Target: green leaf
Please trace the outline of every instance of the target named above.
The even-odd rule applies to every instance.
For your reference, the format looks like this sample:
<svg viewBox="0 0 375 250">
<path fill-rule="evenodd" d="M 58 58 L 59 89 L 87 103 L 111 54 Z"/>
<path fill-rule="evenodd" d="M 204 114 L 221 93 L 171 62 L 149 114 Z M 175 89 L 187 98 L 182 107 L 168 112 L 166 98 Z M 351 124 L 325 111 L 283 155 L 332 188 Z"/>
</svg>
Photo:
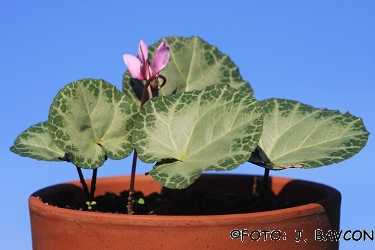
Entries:
<svg viewBox="0 0 375 250">
<path fill-rule="evenodd" d="M 282 99 L 268 99 L 261 102 L 262 108 L 265 114 L 263 131 L 258 148 L 259 154 L 263 160 L 266 168 L 275 169 L 282 169 L 294 167 L 303 168 L 313 168 L 328 165 L 346 160 L 356 154 L 365 146 L 368 139 L 369 133 L 364 126 L 362 119 L 354 116 L 347 112 L 343 114 L 336 110 L 317 109 L 299 102 Z"/>
<path fill-rule="evenodd" d="M 137 203 L 142 205 L 146 203 L 145 202 L 143 198 L 139 198 Z"/>
<path fill-rule="evenodd" d="M 237 67 L 230 58 L 219 51 L 216 46 L 212 46 L 200 38 L 195 36 L 188 38 L 174 36 L 165 38 L 167 46 L 169 46 L 171 54 L 169 62 L 161 74 L 167 78 L 167 83 L 158 93 L 159 96 L 165 96 L 173 93 L 177 94 L 182 92 L 203 89 L 208 86 L 216 84 L 227 84 L 235 88 L 240 89 L 243 93 L 253 94 L 253 91 L 249 83 L 243 80 Z M 139 106 L 139 101 L 141 97 L 143 88 L 143 83 L 135 79 L 132 79 L 130 74 L 127 70 L 123 77 L 123 92 L 130 96 L 135 103 Z M 155 52 L 162 40 L 161 39 L 149 47 L 149 60 L 151 62 Z"/>
<path fill-rule="evenodd" d="M 251 153 L 255 148 L 259 140 L 262 129 L 262 110 L 257 100 L 250 95 L 227 85 L 213 85 L 204 89 L 167 96 L 153 98 L 145 104 L 137 116 L 133 138 L 134 145 L 141 160 L 148 163 L 158 162 L 149 174 L 159 183 L 166 187 L 180 189 L 185 188 L 201 175 L 202 171 L 212 170 L 221 171 L 234 169 L 249 159 Z"/>
<path fill-rule="evenodd" d="M 30 127 L 19 135 L 16 139 L 13 146 L 10 149 L 12 152 L 24 157 L 27 157 L 38 160 L 51 161 L 62 161 L 59 159 L 64 157 L 65 153 L 54 144 L 49 133 L 48 129 L 47 122 L 42 122 Z"/>
<path fill-rule="evenodd" d="M 134 125 L 134 115 L 138 110 L 129 99 L 112 85 L 104 80 L 88 79 L 83 79 L 69 84 L 59 91 L 52 103 L 49 114 L 49 130 L 52 138 L 56 145 L 68 154 L 69 159 L 77 166 L 82 168 L 93 169 L 99 167 L 103 164 L 107 157 L 115 160 L 127 157 L 133 151 L 132 140 L 132 133 Z"/>
<path fill-rule="evenodd" d="M 95 201 L 87 201 L 85 202 L 88 208 L 88 210 L 91 210 L 93 208 L 91 207 L 97 204 L 97 202 Z"/>
</svg>

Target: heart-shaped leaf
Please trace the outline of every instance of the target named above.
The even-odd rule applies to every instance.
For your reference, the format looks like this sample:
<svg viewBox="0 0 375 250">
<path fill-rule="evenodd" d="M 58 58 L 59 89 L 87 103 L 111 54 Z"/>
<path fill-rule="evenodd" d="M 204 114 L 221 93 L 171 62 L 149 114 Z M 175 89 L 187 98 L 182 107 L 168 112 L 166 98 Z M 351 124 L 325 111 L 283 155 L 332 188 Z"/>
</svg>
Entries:
<svg viewBox="0 0 375 250">
<path fill-rule="evenodd" d="M 122 159 L 128 156 L 133 150 L 132 141 L 132 133 L 134 125 L 134 115 L 137 111 L 137 109 L 130 99 L 123 94 L 112 85 L 104 80 L 88 79 L 84 79 L 69 84 L 59 91 L 52 103 L 49 114 L 49 130 L 52 138 L 56 145 L 68 154 L 69 159 L 78 167 L 91 169 L 99 167 L 102 165 L 107 157 L 113 159 Z"/>
<path fill-rule="evenodd" d="M 24 157 L 27 157 L 38 160 L 51 161 L 61 161 L 60 159 L 64 157 L 65 153 L 61 149 L 56 146 L 52 140 L 48 130 L 48 122 L 42 122 L 30 127 L 19 135 L 16 139 L 13 146 L 10 149 L 12 152 Z"/>
<path fill-rule="evenodd" d="M 244 92 L 253 95 L 253 91 L 249 83 L 243 80 L 237 67 L 230 58 L 219 51 L 216 46 L 212 46 L 200 38 L 196 36 L 188 38 L 174 36 L 165 38 L 167 46 L 170 46 L 170 59 L 165 69 L 160 73 L 168 79 L 166 85 L 159 91 L 158 96 L 165 96 L 174 93 L 179 93 L 187 91 L 203 89 L 208 86 L 216 84 L 227 84 Z M 123 92 L 130 96 L 135 103 L 139 106 L 139 101 L 142 94 L 142 89 L 143 83 L 136 79 L 132 79 L 130 74 L 127 70 L 123 77 Z M 162 39 L 149 47 L 149 58 L 151 62 L 155 52 L 162 40 Z"/>
<path fill-rule="evenodd" d="M 303 168 L 312 168 L 324 166 L 343 161 L 351 157 L 357 153 L 366 145 L 369 133 L 364 126 L 362 119 L 354 116 L 347 112 L 343 114 L 336 110 L 317 109 L 299 102 L 282 99 L 268 99 L 260 102 L 264 113 L 264 124 L 263 131 L 258 148 L 258 152 L 263 161 L 264 166 L 271 169 L 282 169 L 294 167 Z M 250 160 L 254 159 L 255 163 L 258 161 L 253 156 Z"/>
<path fill-rule="evenodd" d="M 223 171 L 236 168 L 241 164 L 247 161 L 258 143 L 262 129 L 262 113 L 260 105 L 252 95 L 226 85 L 219 84 L 208 87 L 204 89 L 167 96 L 156 97 L 147 102 L 137 116 L 133 138 L 134 145 L 141 160 L 148 163 L 157 162 L 150 174 L 157 182 L 169 188 L 185 188 L 201 175 L 202 171 L 212 170 Z"/>
</svg>

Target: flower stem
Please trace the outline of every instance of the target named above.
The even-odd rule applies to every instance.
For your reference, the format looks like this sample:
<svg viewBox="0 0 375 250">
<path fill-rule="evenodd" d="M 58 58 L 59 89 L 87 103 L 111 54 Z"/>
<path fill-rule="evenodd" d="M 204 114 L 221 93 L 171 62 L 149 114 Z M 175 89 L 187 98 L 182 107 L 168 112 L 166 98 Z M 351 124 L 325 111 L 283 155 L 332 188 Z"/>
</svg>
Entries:
<svg viewBox="0 0 375 250">
<path fill-rule="evenodd" d="M 132 167 L 130 181 L 130 185 L 128 197 L 127 211 L 129 215 L 134 214 L 133 207 L 134 189 L 135 178 L 137 159 L 137 152 L 134 148 Z M 163 82 L 160 86 L 156 86 L 156 89 L 159 90 L 163 87 L 166 82 L 166 78 L 164 76 L 160 75 L 156 75 L 151 77 L 147 80 L 143 90 L 141 100 L 140 109 L 142 108 L 146 100 L 146 94 L 148 90 L 149 89 L 150 89 L 149 94 L 149 99 L 153 98 L 152 97 L 152 92 L 151 83 L 157 83 L 159 76 L 163 81 Z M 147 70 L 148 66 L 146 69 Z"/>
<path fill-rule="evenodd" d="M 134 150 L 133 157 L 132 167 L 130 181 L 130 185 L 128 197 L 128 201 L 127 210 L 129 215 L 133 214 L 133 203 L 132 203 L 134 191 L 135 176 L 136 168 L 137 156 L 137 152 L 138 151 Z"/>
</svg>

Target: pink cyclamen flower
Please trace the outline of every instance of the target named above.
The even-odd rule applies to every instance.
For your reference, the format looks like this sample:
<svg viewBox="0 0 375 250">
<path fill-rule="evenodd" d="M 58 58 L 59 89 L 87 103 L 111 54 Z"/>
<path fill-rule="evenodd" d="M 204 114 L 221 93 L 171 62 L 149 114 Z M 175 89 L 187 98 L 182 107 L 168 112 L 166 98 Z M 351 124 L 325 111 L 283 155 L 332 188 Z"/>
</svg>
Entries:
<svg viewBox="0 0 375 250">
<path fill-rule="evenodd" d="M 155 53 L 151 66 L 148 60 L 148 48 L 145 42 L 142 39 L 139 44 L 138 53 L 138 58 L 132 55 L 128 54 L 124 54 L 123 57 L 125 63 L 129 71 L 133 78 L 140 80 L 147 80 L 151 77 L 159 74 L 162 69 L 166 66 L 169 60 L 170 56 L 170 50 L 166 43 L 164 39 L 157 49 Z"/>
</svg>

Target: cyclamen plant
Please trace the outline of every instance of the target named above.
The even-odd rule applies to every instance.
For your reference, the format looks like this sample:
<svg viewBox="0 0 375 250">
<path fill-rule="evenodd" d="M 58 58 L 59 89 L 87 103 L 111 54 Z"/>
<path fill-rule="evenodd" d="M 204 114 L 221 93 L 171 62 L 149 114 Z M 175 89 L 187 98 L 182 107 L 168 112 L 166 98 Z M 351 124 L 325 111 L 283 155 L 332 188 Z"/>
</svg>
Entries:
<svg viewBox="0 0 375 250">
<path fill-rule="evenodd" d="M 87 197 L 87 204 L 90 209 L 94 204 L 94 193 L 97 170 L 108 158 L 116 160 L 127 158 L 134 150 L 131 185 L 129 189 L 128 213 L 132 214 L 134 183 L 137 158 L 146 163 L 156 163 L 148 174 L 164 187 L 175 189 L 183 189 L 188 187 L 205 171 L 229 171 L 247 162 L 265 168 L 265 178 L 271 170 L 280 170 L 290 168 L 314 168 L 341 162 L 355 155 L 366 145 L 369 134 L 360 118 L 354 116 L 347 112 L 341 114 L 338 110 L 319 109 L 296 101 L 275 98 L 258 101 L 253 96 L 253 90 L 248 82 L 243 80 L 236 65 L 216 48 L 197 37 L 186 38 L 173 36 L 163 39 L 148 48 L 145 42 L 141 40 L 138 50 L 138 58 L 127 53 L 123 57 L 128 70 L 124 75 L 122 93 L 111 84 L 101 79 L 83 79 L 68 84 L 57 93 L 50 107 L 48 120 L 30 127 L 19 135 L 11 148 L 11 152 L 38 160 L 53 161 L 68 161 L 76 166 Z M 81 168 L 93 169 L 92 185 L 89 191 L 81 173 Z"/>
</svg>

